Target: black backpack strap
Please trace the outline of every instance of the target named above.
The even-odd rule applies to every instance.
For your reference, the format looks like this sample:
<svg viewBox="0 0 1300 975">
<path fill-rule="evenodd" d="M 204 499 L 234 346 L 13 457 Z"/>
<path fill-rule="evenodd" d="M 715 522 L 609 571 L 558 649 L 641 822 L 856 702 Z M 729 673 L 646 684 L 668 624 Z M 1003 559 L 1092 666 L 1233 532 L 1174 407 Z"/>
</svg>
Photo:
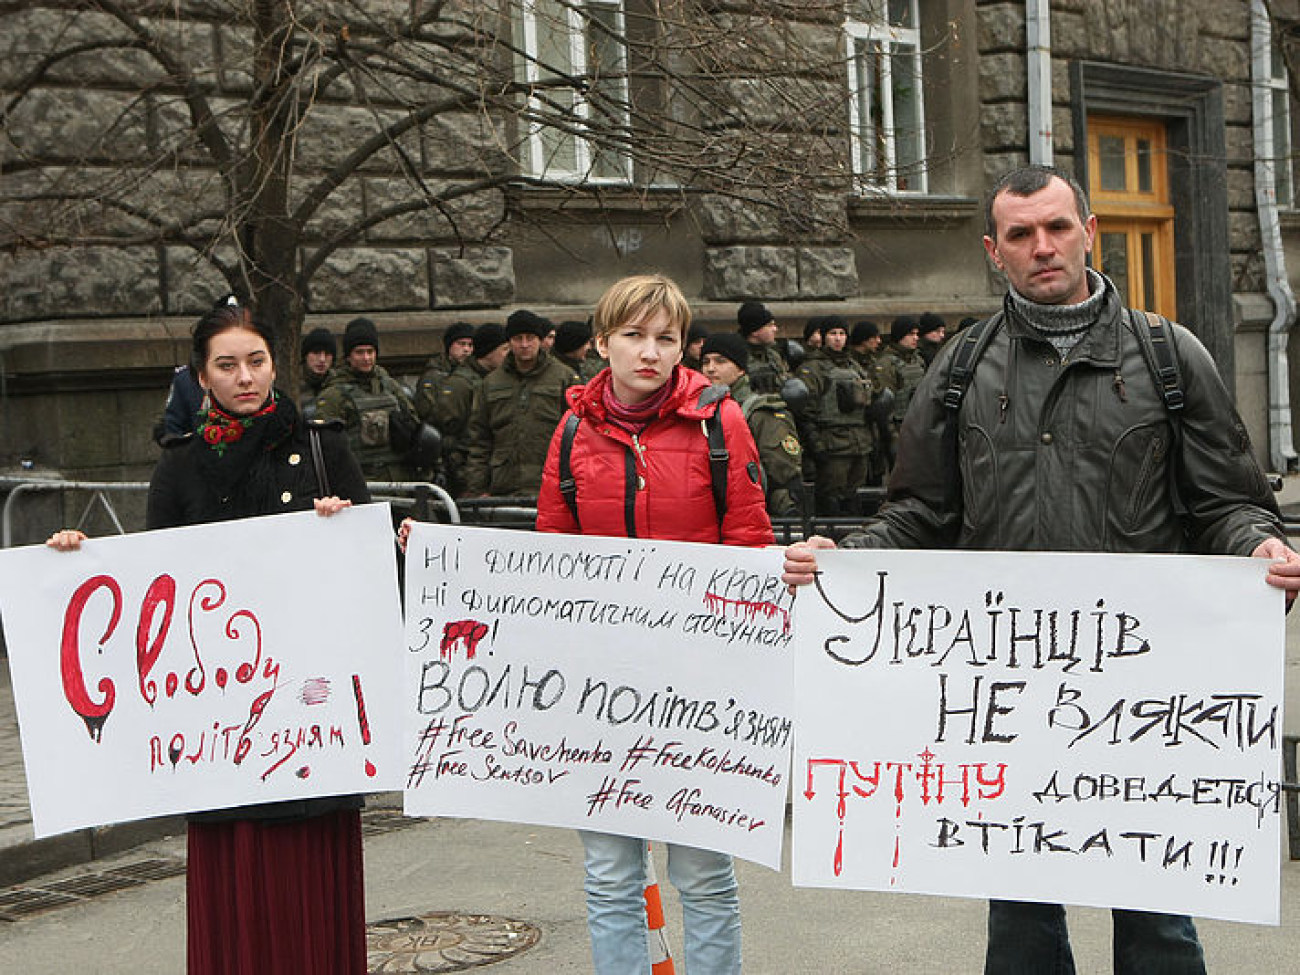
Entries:
<svg viewBox="0 0 1300 975">
<path fill-rule="evenodd" d="M 997 313 L 989 318 L 972 324 L 958 335 L 956 348 L 949 364 L 948 383 L 943 396 L 945 422 L 942 438 L 942 449 L 948 469 L 944 480 L 947 504 L 952 508 L 960 498 L 960 482 L 958 456 L 958 421 L 961 407 L 979 360 L 1003 322 L 1004 313 Z"/>
<path fill-rule="evenodd" d="M 1161 315 L 1129 309 L 1128 313 L 1144 356 L 1172 421 L 1176 422 L 1185 404 L 1185 397 L 1181 379 L 1181 374 L 1174 349 L 1170 322 Z M 1145 327 L 1138 319 L 1139 315 L 1145 320 Z"/>
<path fill-rule="evenodd" d="M 576 499 L 577 489 L 571 466 L 571 457 L 573 445 L 581 418 L 571 411 L 565 420 L 561 438 L 559 461 L 559 490 L 580 531 L 581 527 Z"/>
<path fill-rule="evenodd" d="M 720 533 L 727 508 L 727 487 L 729 459 L 721 417 L 721 403 L 729 394 L 726 386 L 711 386 L 701 392 L 697 405 L 702 408 L 717 403 L 717 408 L 703 423 L 709 449 L 711 484 L 718 524 Z"/>
<path fill-rule="evenodd" d="M 960 334 L 957 347 L 949 366 L 948 385 L 944 394 L 943 404 L 949 416 L 954 417 L 958 413 L 977 364 L 991 339 L 1002 325 L 1003 315 L 999 313 L 971 325 Z"/>
<path fill-rule="evenodd" d="M 1171 323 L 1163 316 L 1150 312 L 1127 309 L 1130 324 L 1159 394 L 1165 406 L 1171 434 L 1170 456 L 1176 459 L 1181 455 L 1181 423 L 1182 411 L 1185 405 L 1185 395 L 1173 340 Z M 1182 513 L 1186 511 L 1179 492 L 1176 477 L 1171 477 L 1168 486 L 1169 494 L 1175 511 Z"/>
<path fill-rule="evenodd" d="M 706 434 L 708 440 L 712 489 L 719 528 L 720 529 L 727 510 L 727 484 L 729 461 L 729 453 L 727 449 L 719 409 L 705 421 Z"/>
</svg>

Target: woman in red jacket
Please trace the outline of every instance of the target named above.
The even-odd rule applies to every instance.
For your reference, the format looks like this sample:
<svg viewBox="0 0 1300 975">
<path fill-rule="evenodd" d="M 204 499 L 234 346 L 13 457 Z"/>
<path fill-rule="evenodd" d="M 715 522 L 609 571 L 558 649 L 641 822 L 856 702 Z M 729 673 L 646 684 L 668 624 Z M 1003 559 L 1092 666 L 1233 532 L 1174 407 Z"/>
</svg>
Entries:
<svg viewBox="0 0 1300 975">
<path fill-rule="evenodd" d="M 595 343 L 610 365 L 584 386 L 569 389 L 570 409 L 552 438 L 538 501 L 537 530 L 758 546 L 772 542 L 756 448 L 739 405 L 697 373 L 679 366 L 691 315 L 683 294 L 673 282 L 659 275 L 640 275 L 620 280 L 601 297 L 594 314 Z M 596 975 L 650 974 L 643 895 L 645 884 L 645 840 L 583 830 L 588 917 Z M 739 901 L 731 857 L 723 854 L 668 843 L 669 873 L 683 904 L 686 968 L 693 975 L 730 975 L 741 971 Z M 718 414 L 727 451 L 724 498 L 715 498 L 706 421 Z M 565 478 L 573 488 L 561 490 L 561 453 L 569 454 Z M 566 425 L 570 426 L 570 449 L 562 450 Z"/>
</svg>

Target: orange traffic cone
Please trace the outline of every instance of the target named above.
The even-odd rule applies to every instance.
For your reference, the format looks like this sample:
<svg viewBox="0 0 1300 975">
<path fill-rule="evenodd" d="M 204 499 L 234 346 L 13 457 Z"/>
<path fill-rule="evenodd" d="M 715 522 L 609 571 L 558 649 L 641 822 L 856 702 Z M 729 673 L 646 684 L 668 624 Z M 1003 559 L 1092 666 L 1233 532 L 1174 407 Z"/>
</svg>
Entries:
<svg viewBox="0 0 1300 975">
<path fill-rule="evenodd" d="M 665 929 L 665 917 L 650 844 L 646 843 L 645 865 L 646 885 L 644 892 L 646 909 L 647 927 L 649 932 L 649 949 L 652 965 L 652 975 L 675 975 L 675 969 Z"/>
</svg>

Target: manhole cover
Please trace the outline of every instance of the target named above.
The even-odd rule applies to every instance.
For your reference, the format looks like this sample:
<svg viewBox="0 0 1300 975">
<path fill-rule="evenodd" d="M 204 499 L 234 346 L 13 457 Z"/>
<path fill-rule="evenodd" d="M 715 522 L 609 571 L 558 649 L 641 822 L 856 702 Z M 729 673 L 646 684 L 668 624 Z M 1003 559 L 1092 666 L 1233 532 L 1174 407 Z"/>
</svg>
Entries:
<svg viewBox="0 0 1300 975">
<path fill-rule="evenodd" d="M 405 973 L 437 973 L 454 972 L 491 964 L 521 953 L 538 943 L 541 934 L 539 929 L 527 922 L 487 915 L 472 915 L 449 912 L 431 912 L 419 916 L 383 920 L 367 925 L 368 970 L 371 975 L 401 975 Z"/>
</svg>

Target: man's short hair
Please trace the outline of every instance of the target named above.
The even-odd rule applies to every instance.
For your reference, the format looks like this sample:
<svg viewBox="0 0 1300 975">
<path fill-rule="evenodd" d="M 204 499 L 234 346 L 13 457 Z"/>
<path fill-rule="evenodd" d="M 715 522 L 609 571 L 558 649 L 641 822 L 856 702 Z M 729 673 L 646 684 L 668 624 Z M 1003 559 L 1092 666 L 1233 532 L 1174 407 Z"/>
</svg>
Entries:
<svg viewBox="0 0 1300 975">
<path fill-rule="evenodd" d="M 658 310 L 664 310 L 671 325 L 677 329 L 683 345 L 691 322 L 691 310 L 681 290 L 671 279 L 659 274 L 645 274 L 626 277 L 610 286 L 599 300 L 593 314 L 593 332 L 597 339 L 606 338 L 622 325 L 638 321 L 643 317 Z"/>
<path fill-rule="evenodd" d="M 1090 207 L 1087 195 L 1077 180 L 1071 174 L 1055 167 L 1035 164 L 1012 170 L 998 179 L 987 198 L 985 207 L 986 235 L 993 240 L 997 239 L 995 222 L 993 216 L 993 205 L 997 197 L 1004 192 L 1021 197 L 1027 197 L 1044 189 L 1054 177 L 1060 179 L 1068 185 L 1073 193 L 1080 221 L 1086 221 L 1090 213 Z"/>
</svg>

